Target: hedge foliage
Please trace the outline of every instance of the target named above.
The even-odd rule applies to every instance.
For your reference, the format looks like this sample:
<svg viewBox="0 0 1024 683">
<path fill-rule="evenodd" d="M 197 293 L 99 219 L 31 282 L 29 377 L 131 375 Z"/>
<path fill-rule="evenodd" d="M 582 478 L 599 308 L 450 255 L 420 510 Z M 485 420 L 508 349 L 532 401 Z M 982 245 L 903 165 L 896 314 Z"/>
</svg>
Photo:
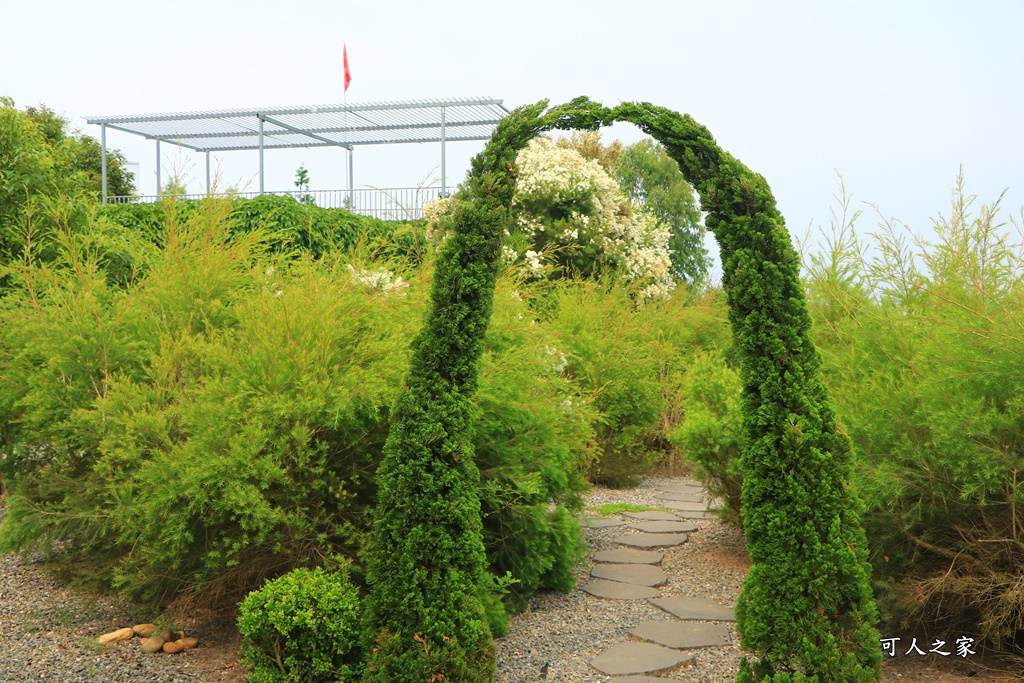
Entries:
<svg viewBox="0 0 1024 683">
<path fill-rule="evenodd" d="M 819 370 L 821 360 L 809 337 L 810 319 L 800 278 L 798 257 L 766 181 L 716 145 L 708 130 L 687 117 L 649 104 L 623 104 L 616 109 L 616 117 L 631 121 L 662 143 L 700 195 L 708 229 L 714 232 L 721 251 L 723 278 L 743 387 L 744 454 L 743 519 L 752 565 L 736 610 L 742 648 L 758 655 L 759 661 L 742 660 L 737 682 L 834 681 L 877 681 L 881 660 L 865 533 L 860 522 L 861 504 L 850 487 L 852 443 L 838 428 Z"/>
<path fill-rule="evenodd" d="M 241 604 L 238 627 L 243 639 L 241 662 L 248 667 L 247 679 L 255 683 L 357 683 L 362 677 L 364 654 L 361 649 L 360 600 L 358 592 L 345 571 L 329 572 L 318 569 L 297 569 L 274 580 L 248 595 Z"/>
</svg>

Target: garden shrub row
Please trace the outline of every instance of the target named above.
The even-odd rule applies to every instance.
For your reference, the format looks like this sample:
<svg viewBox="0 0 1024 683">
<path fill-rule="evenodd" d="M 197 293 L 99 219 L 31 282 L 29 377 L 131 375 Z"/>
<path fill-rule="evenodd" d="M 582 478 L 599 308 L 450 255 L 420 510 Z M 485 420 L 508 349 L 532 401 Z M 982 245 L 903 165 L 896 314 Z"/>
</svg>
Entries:
<svg viewBox="0 0 1024 683">
<path fill-rule="evenodd" d="M 363 261 L 358 254 L 332 253 L 319 261 L 269 254 L 262 231 L 232 235 L 232 204 L 212 200 L 160 236 L 162 248 L 144 253 L 146 273 L 126 288 L 110 282 L 85 229 L 61 236 L 58 259 L 15 269 L 16 286 L 0 302 L 0 362 L 4 369 L 0 394 L 5 450 L 1 477 L 12 490 L 0 539 L 5 549 L 43 548 L 56 539 L 69 542 L 77 569 L 135 598 L 153 600 L 203 591 L 206 600 L 230 605 L 268 577 L 298 566 L 330 562 L 332 554 L 356 558 L 368 528 L 367 510 L 375 501 L 374 474 L 387 432 L 387 419 L 409 358 L 408 345 L 420 326 L 434 260 Z M 559 343 L 548 327 L 534 324 L 527 302 L 511 293 L 522 287 L 511 273 L 499 281 L 498 321 L 485 341 L 480 394 L 474 409 L 487 552 L 496 573 L 514 572 L 522 596 L 544 587 L 566 588 L 580 543 L 567 510 L 578 510 L 584 470 L 593 453 L 592 416 L 585 405 L 568 412 L 564 404 L 578 396 L 565 374 L 552 373 L 546 349 Z"/>
</svg>

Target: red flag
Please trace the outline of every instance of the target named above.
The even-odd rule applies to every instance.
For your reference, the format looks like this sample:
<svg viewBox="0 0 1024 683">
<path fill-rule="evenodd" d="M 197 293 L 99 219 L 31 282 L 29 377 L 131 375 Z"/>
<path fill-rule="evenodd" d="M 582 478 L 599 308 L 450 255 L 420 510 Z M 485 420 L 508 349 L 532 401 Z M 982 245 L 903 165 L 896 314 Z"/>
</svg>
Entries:
<svg viewBox="0 0 1024 683">
<path fill-rule="evenodd" d="M 343 44 L 343 53 L 344 75 L 344 89 L 346 93 L 351 81 L 351 75 L 348 62 L 347 51 L 347 46 Z"/>
</svg>

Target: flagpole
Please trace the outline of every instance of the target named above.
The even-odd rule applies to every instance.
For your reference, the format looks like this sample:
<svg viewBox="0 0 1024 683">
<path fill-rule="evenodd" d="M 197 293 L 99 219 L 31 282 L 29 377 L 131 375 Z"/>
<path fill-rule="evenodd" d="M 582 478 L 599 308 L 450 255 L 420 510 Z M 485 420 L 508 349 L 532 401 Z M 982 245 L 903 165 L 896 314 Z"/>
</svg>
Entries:
<svg viewBox="0 0 1024 683">
<path fill-rule="evenodd" d="M 343 99 L 345 138 L 345 142 L 348 143 L 349 114 L 347 107 L 347 90 L 350 80 L 347 56 L 347 43 L 343 38 Z M 354 211 L 353 190 L 353 148 L 349 143 L 346 146 L 348 158 L 348 162 L 346 171 L 348 190 L 348 210 Z"/>
</svg>

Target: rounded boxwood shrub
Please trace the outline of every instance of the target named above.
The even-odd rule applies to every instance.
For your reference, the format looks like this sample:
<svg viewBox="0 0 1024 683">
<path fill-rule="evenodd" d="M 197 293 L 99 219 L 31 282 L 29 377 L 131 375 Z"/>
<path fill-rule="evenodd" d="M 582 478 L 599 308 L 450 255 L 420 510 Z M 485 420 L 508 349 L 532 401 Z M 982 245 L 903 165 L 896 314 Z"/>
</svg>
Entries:
<svg viewBox="0 0 1024 683">
<path fill-rule="evenodd" d="M 249 594 L 241 604 L 238 625 L 243 641 L 241 661 L 250 668 L 248 679 L 254 683 L 284 683 L 345 682 L 358 681 L 362 674 L 362 652 L 359 646 L 359 596 L 346 571 L 330 572 L 319 569 L 297 569 L 267 583 L 260 589 Z"/>
</svg>

